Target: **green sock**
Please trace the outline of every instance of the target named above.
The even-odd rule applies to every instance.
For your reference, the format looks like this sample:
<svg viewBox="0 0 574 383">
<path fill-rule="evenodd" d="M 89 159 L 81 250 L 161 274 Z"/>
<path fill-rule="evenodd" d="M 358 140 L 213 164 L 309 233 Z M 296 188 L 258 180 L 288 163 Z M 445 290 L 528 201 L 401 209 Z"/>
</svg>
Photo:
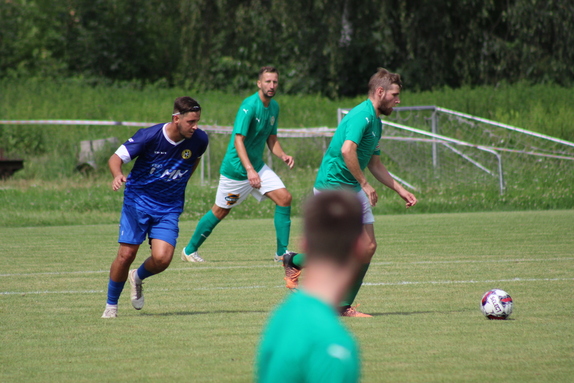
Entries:
<svg viewBox="0 0 574 383">
<path fill-rule="evenodd" d="M 290 234 L 291 221 L 290 216 L 291 210 L 291 206 L 287 206 L 285 207 L 276 205 L 274 217 L 274 223 L 276 232 L 277 244 L 277 255 L 283 255 L 287 250 Z"/>
<path fill-rule="evenodd" d="M 207 238 L 215 227 L 220 221 L 213 213 L 210 209 L 200 220 L 197 225 L 195 230 L 188 244 L 185 249 L 186 254 L 190 254 L 197 251 L 202 244 Z"/>
<path fill-rule="evenodd" d="M 347 295 L 347 297 L 341 304 L 342 307 L 349 306 L 352 304 L 360 289 L 364 278 L 371 263 L 367 264 L 364 264 L 359 272 L 357 276 L 357 280 L 355 282 L 351 287 Z"/>
<path fill-rule="evenodd" d="M 300 269 L 304 267 L 305 255 L 304 253 L 299 253 L 292 257 L 292 261 L 293 265 Z"/>
</svg>

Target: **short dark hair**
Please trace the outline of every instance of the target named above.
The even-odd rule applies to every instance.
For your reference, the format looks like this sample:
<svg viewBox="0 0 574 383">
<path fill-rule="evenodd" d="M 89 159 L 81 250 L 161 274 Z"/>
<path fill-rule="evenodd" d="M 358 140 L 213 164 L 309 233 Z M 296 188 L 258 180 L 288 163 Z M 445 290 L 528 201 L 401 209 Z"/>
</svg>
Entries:
<svg viewBox="0 0 574 383">
<path fill-rule="evenodd" d="M 328 259 L 340 264 L 346 263 L 351 255 L 352 249 L 363 230 L 362 215 L 362 205 L 355 193 L 345 190 L 323 191 L 307 200 L 304 210 L 304 235 L 306 240 L 309 260 L 314 259 Z"/>
<path fill-rule="evenodd" d="M 368 85 L 369 89 L 369 95 L 374 94 L 377 88 L 381 87 L 385 90 L 389 90 L 392 84 L 397 84 L 401 90 L 403 86 L 401 78 L 399 74 L 389 72 L 389 71 L 383 68 L 378 68 L 377 72 L 371 77 Z"/>
<path fill-rule="evenodd" d="M 258 76 L 258 79 L 262 79 L 261 78 L 264 73 L 277 73 L 275 74 L 279 75 L 278 69 L 272 66 L 264 66 L 260 68 Z"/>
<path fill-rule="evenodd" d="M 186 96 L 182 96 L 184 97 L 179 97 L 175 99 L 174 103 L 173 114 L 179 114 L 183 115 L 190 112 L 200 112 L 201 108 L 200 104 L 193 98 Z"/>
</svg>

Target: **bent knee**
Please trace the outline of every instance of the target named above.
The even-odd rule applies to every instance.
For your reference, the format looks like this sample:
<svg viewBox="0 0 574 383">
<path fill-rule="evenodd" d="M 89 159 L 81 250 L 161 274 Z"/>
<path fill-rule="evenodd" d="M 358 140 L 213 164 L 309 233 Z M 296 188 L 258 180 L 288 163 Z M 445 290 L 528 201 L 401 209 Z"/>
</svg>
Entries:
<svg viewBox="0 0 574 383">
<path fill-rule="evenodd" d="M 136 256 L 138 249 L 139 246 L 126 246 L 124 245 L 119 248 L 116 259 L 118 259 L 116 260 L 122 264 L 132 265 L 131 264 L 134 260 Z"/>
<path fill-rule="evenodd" d="M 170 265 L 172 258 L 173 257 L 159 257 L 154 259 L 155 267 L 156 265 L 157 269 L 164 270 Z"/>
<path fill-rule="evenodd" d="M 273 193 L 272 198 L 277 205 L 282 206 L 291 206 L 292 200 L 292 196 L 290 192 L 285 188 L 271 192 Z"/>
<path fill-rule="evenodd" d="M 377 243 L 375 242 L 371 242 L 367 245 L 366 249 L 365 260 L 369 262 L 370 262 L 375 253 L 377 249 Z"/>
<path fill-rule="evenodd" d="M 228 209 L 222 208 L 216 205 L 215 204 L 212 208 L 212 212 L 215 217 L 220 220 L 224 219 L 230 212 L 231 209 Z"/>
<path fill-rule="evenodd" d="M 287 190 L 285 197 L 284 197 L 282 206 L 290 206 L 292 202 L 292 195 Z"/>
</svg>

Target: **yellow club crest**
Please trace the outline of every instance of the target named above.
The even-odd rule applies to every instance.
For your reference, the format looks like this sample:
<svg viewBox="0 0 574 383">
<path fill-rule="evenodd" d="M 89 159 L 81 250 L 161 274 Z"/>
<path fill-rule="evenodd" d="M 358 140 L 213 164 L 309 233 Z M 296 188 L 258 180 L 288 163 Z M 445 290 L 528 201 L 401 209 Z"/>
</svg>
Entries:
<svg viewBox="0 0 574 383">
<path fill-rule="evenodd" d="M 182 151 L 182 157 L 183 159 L 187 159 L 191 158 L 192 154 L 192 151 L 188 149 L 186 149 Z"/>
</svg>

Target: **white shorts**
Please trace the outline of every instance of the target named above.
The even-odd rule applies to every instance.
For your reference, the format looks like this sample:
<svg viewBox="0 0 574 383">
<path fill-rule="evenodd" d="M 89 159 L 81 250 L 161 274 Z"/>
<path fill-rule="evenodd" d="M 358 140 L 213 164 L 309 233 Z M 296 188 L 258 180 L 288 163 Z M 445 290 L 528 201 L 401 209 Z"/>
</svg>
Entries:
<svg viewBox="0 0 574 383">
<path fill-rule="evenodd" d="M 373 224 L 375 221 L 370 202 L 365 192 L 362 189 L 358 192 L 356 192 L 357 197 L 362 205 L 362 211 L 363 215 L 362 217 L 363 225 L 369 224 Z M 321 191 L 313 187 L 313 191 L 315 195 L 321 193 Z"/>
<path fill-rule="evenodd" d="M 258 172 L 261 181 L 261 185 L 260 189 L 256 189 L 251 186 L 248 179 L 240 181 L 231 179 L 220 174 L 219 184 L 216 195 L 215 204 L 221 208 L 228 209 L 237 206 L 246 199 L 250 194 L 260 202 L 267 198 L 264 194 L 279 189 L 286 187 L 275 172 L 266 165 Z"/>
</svg>

